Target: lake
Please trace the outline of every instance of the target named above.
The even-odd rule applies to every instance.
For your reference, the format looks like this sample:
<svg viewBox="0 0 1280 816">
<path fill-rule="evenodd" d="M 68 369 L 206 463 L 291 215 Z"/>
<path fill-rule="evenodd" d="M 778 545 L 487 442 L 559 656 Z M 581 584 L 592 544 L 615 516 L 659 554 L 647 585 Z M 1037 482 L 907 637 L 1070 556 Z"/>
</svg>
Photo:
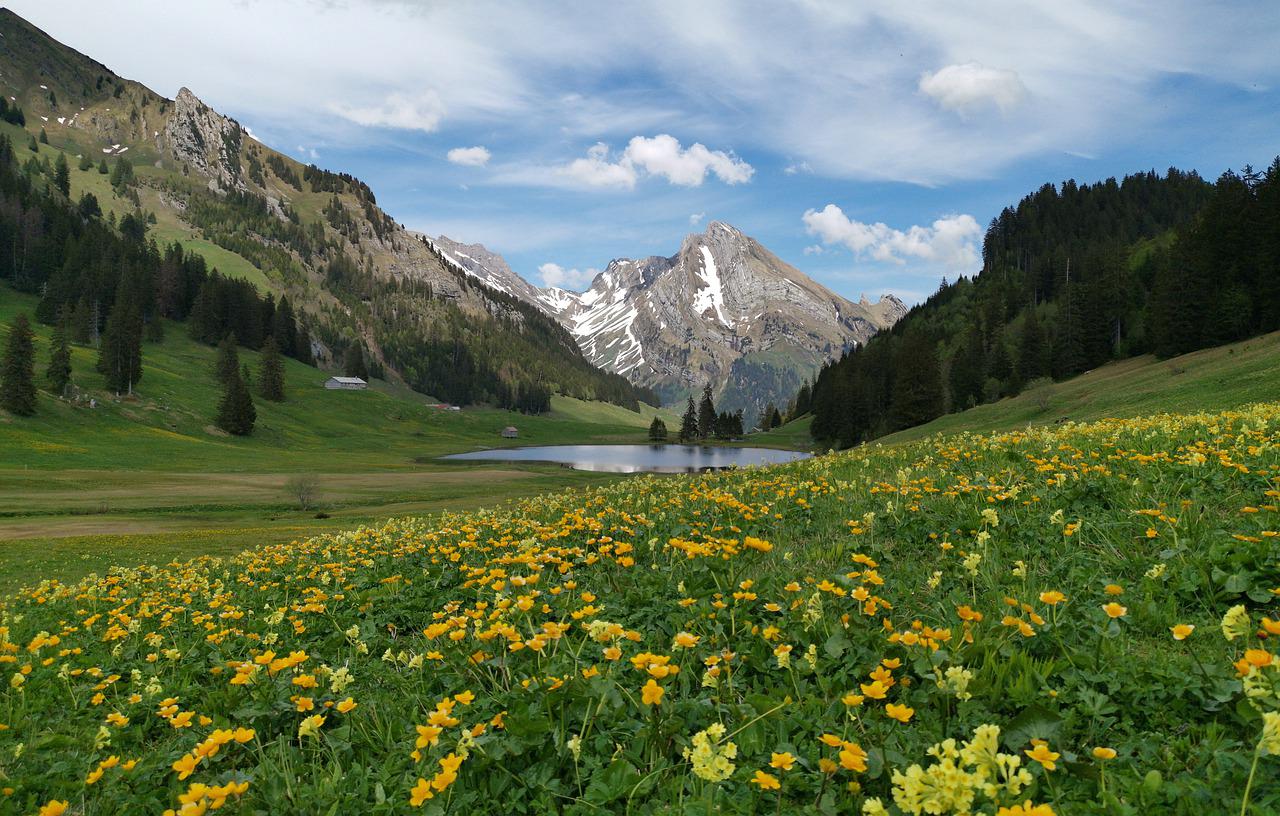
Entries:
<svg viewBox="0 0 1280 816">
<path fill-rule="evenodd" d="M 578 470 L 623 473 L 645 472 L 668 473 L 691 473 L 730 467 L 777 464 L 808 458 L 812 454 L 788 450 L 668 444 L 655 445 L 565 445 L 483 450 L 446 456 L 441 458 L 452 460 L 518 462 L 522 461 L 559 463 Z"/>
</svg>

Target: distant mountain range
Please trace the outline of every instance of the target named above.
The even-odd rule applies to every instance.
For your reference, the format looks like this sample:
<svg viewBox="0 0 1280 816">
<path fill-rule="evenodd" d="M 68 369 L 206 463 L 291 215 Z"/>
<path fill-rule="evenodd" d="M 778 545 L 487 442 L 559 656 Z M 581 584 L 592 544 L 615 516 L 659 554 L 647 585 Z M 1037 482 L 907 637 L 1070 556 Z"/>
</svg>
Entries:
<svg viewBox="0 0 1280 816">
<path fill-rule="evenodd" d="M 445 258 L 486 285 L 536 305 L 558 320 L 573 336 L 591 362 L 656 391 L 666 403 L 678 403 L 710 382 L 722 410 L 743 409 L 749 421 L 769 402 L 783 406 L 819 367 L 854 344 L 863 344 L 878 330 L 892 326 L 907 310 L 893 294 L 855 303 L 836 295 L 780 259 L 754 239 L 728 224 L 713 221 L 702 234 L 688 234 L 675 256 L 612 260 L 584 292 L 535 287 L 516 274 L 502 257 L 479 245 L 465 245 L 442 235 L 432 241 Z"/>
</svg>

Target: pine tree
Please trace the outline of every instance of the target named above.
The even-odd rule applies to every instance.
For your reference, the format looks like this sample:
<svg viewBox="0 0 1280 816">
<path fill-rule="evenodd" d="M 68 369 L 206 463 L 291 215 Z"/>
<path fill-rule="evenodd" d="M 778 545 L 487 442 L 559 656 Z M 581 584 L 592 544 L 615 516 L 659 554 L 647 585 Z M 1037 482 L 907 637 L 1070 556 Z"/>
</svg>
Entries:
<svg viewBox="0 0 1280 816">
<path fill-rule="evenodd" d="M 66 320 L 59 320 L 55 327 L 52 335 L 49 365 L 47 371 L 47 378 L 54 393 L 61 395 L 65 393 L 70 381 L 72 370 L 70 349 L 68 343 L 68 332 Z"/>
<path fill-rule="evenodd" d="M 651 442 L 662 443 L 666 441 L 668 433 L 667 428 L 663 420 L 655 416 L 649 428 L 648 437 Z"/>
<path fill-rule="evenodd" d="M 44 127 L 42 127 L 39 134 L 39 143 L 47 145 L 49 144 L 47 133 Z"/>
<path fill-rule="evenodd" d="M 65 154 L 60 152 L 55 162 L 54 183 L 56 188 L 65 196 L 70 196 L 70 183 L 69 166 Z"/>
<path fill-rule="evenodd" d="M 309 366 L 314 366 L 315 362 L 311 347 L 311 337 L 309 331 L 304 327 L 299 327 L 296 337 L 294 352 L 295 359 Z"/>
<path fill-rule="evenodd" d="M 108 318 L 99 349 L 98 371 L 104 375 L 105 388 L 116 393 L 132 393 L 133 386 L 142 378 L 142 351 L 143 322 L 141 312 L 133 295 L 133 288 L 125 277 L 118 288 L 115 304 Z"/>
<path fill-rule="evenodd" d="M 244 376 L 238 367 L 233 367 L 231 377 L 223 382 L 224 391 L 218 406 L 215 425 L 231 435 L 244 436 L 252 433 L 256 419 L 256 410 Z M 231 348 L 234 354 L 234 344 Z"/>
<path fill-rule="evenodd" d="M 89 170 L 93 165 L 92 161 L 87 153 L 81 155 L 78 164 L 78 169 L 83 172 Z"/>
<path fill-rule="evenodd" d="M 107 175 L 110 171 L 107 163 L 104 157 L 100 162 L 98 169 L 99 174 L 103 175 Z"/>
<path fill-rule="evenodd" d="M 943 404 L 942 379 L 934 342 L 923 332 L 916 331 L 906 334 L 895 358 L 895 371 L 890 412 L 891 421 L 894 429 L 908 428 L 927 422 L 942 414 Z"/>
<path fill-rule="evenodd" d="M 679 437 L 679 442 L 689 442 L 698 438 L 699 434 L 698 411 L 693 401 L 692 394 L 688 397 L 686 410 L 683 415 Z"/>
<path fill-rule="evenodd" d="M 1023 385 L 1045 375 L 1043 359 L 1043 334 L 1036 314 L 1036 310 L 1033 306 L 1027 310 L 1025 319 L 1020 336 L 1020 345 L 1016 372 L 1019 380 Z"/>
<path fill-rule="evenodd" d="M 285 399 L 283 362 L 274 337 L 268 337 L 261 352 L 260 365 L 258 382 L 259 392 L 264 399 L 281 403 Z"/>
<path fill-rule="evenodd" d="M 215 366 L 215 376 L 218 382 L 225 387 L 236 377 L 239 371 L 239 364 L 236 346 L 236 339 L 234 334 L 227 334 L 218 345 Z"/>
<path fill-rule="evenodd" d="M 714 435 L 715 431 L 716 413 L 712 399 L 712 391 L 711 386 L 708 382 L 704 387 L 701 399 L 698 408 L 698 434 L 701 439 L 706 439 Z"/>
<path fill-rule="evenodd" d="M 19 416 L 30 416 L 36 412 L 37 402 L 34 381 L 34 336 L 27 315 L 20 313 L 11 325 L 8 335 L 3 359 L 0 363 L 0 408 Z"/>
<path fill-rule="evenodd" d="M 773 415 L 777 410 L 774 403 L 771 401 L 766 404 L 759 417 L 757 424 L 760 430 L 765 431 L 769 430 L 772 426 Z"/>
</svg>

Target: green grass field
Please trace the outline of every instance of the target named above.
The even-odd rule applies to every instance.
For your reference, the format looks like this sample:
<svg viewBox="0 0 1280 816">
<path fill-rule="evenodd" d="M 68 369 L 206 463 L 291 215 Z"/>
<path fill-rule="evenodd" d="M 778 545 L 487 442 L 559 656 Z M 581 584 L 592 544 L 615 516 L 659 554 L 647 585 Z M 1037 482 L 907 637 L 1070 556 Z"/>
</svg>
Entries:
<svg viewBox="0 0 1280 816">
<path fill-rule="evenodd" d="M 135 397 L 118 398 L 101 390 L 94 349 L 73 348 L 74 381 L 84 392 L 80 405 L 41 392 L 38 415 L 27 419 L 0 415 L 0 588 L 8 588 L 37 569 L 70 578 L 115 563 L 137 563 L 210 553 L 228 553 L 385 518 L 496 504 L 506 499 L 598 484 L 618 477 L 551 466 L 442 463 L 437 458 L 447 453 L 506 445 L 643 441 L 655 409 L 632 412 L 617 406 L 555 397 L 550 414 L 531 417 L 481 407 L 452 412 L 431 407 L 432 400 L 403 387 L 376 381 L 368 392 L 328 391 L 321 387 L 327 373 L 286 360 L 287 401 L 281 404 L 257 400 L 258 424 L 251 438 L 228 437 L 211 425 L 219 394 L 212 377 L 214 350 L 189 340 L 181 324 L 167 324 L 164 342 L 144 345 L 144 374 Z M 316 474 L 321 495 L 319 507 L 329 518 L 314 518 L 318 509 L 300 510 L 284 486 L 297 473 Z M 0 327 L 6 328 L 18 312 L 33 313 L 36 299 L 0 287 Z M 37 381 L 47 364 L 49 327 L 37 326 Z M 240 359 L 256 371 L 258 354 L 240 348 Z M 518 440 L 503 439 L 499 433 L 508 424 L 519 428 Z"/>
</svg>

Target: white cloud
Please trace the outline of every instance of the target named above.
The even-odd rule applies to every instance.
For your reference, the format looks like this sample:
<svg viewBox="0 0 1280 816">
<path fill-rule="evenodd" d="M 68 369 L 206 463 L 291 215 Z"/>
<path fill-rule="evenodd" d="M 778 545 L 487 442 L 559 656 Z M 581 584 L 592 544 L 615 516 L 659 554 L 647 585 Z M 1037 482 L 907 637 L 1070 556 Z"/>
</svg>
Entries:
<svg viewBox="0 0 1280 816">
<path fill-rule="evenodd" d="M 686 149 L 682 149 L 678 140 L 666 133 L 650 138 L 638 136 L 631 139 L 622 159 L 657 175 L 664 176 L 673 184 L 684 186 L 700 186 L 709 172 L 727 184 L 737 184 L 749 181 L 755 170 L 747 163 L 723 151 L 711 151 L 700 143 L 695 143 Z"/>
<path fill-rule="evenodd" d="M 689 224 L 692 226 L 697 226 L 705 217 L 705 210 L 704 212 L 694 213 L 689 216 Z"/>
<path fill-rule="evenodd" d="M 965 214 L 944 216 L 928 226 L 915 225 L 904 231 L 892 228 L 881 222 L 870 224 L 851 219 L 836 205 L 828 204 L 822 211 L 809 210 L 802 216 L 808 233 L 817 236 L 826 245 L 839 244 L 847 247 L 860 257 L 867 256 L 878 261 L 902 264 L 911 258 L 942 267 L 948 271 L 974 272 L 979 262 L 978 242 L 982 236 L 982 229 L 972 216 Z"/>
<path fill-rule="evenodd" d="M 814 244 L 804 247 L 803 254 L 807 256 L 824 254 L 826 251 L 823 246 Z"/>
<path fill-rule="evenodd" d="M 437 130 L 445 112 L 444 104 L 436 91 L 429 89 L 412 94 L 397 92 L 389 93 L 380 104 L 372 106 L 356 106 L 344 104 L 335 104 L 331 108 L 341 116 L 360 125 L 429 132 Z"/>
<path fill-rule="evenodd" d="M 490 151 L 483 146 L 453 148 L 447 152 L 447 160 L 452 163 L 460 165 L 478 167 L 486 165 L 491 157 Z"/>
<path fill-rule="evenodd" d="M 785 175 L 795 175 L 799 173 L 813 173 L 812 168 L 807 161 L 791 162 L 784 170 Z"/>
<path fill-rule="evenodd" d="M 537 268 L 544 286 L 575 290 L 580 290 L 588 286 L 594 277 L 598 274 L 598 270 L 589 268 L 582 270 L 576 268 L 568 269 L 554 263 L 544 263 Z"/>
<path fill-rule="evenodd" d="M 1017 73 L 1011 70 L 991 68 L 975 62 L 948 65 L 935 72 L 922 74 L 918 83 L 919 91 L 930 97 L 945 109 L 962 114 L 974 113 L 994 106 L 1003 112 L 1008 112 L 1018 105 L 1026 95 L 1026 88 Z"/>
<path fill-rule="evenodd" d="M 610 147 L 601 141 L 589 148 L 586 156 L 555 169 L 555 174 L 585 187 L 612 187 L 632 189 L 643 175 L 663 177 L 672 185 L 692 187 L 701 186 L 709 173 L 727 184 L 746 183 L 755 172 L 748 163 L 724 151 L 712 151 L 699 142 L 683 149 L 675 136 L 660 134 L 654 137 L 634 136 L 616 160 L 611 160 Z"/>
<path fill-rule="evenodd" d="M 575 182 L 588 187 L 618 187 L 630 189 L 635 186 L 637 175 L 633 166 L 626 162 L 612 163 L 608 160 L 609 152 L 608 146 L 601 142 L 589 147 L 587 157 L 576 159 L 563 167 L 557 169 L 557 173 Z"/>
</svg>

